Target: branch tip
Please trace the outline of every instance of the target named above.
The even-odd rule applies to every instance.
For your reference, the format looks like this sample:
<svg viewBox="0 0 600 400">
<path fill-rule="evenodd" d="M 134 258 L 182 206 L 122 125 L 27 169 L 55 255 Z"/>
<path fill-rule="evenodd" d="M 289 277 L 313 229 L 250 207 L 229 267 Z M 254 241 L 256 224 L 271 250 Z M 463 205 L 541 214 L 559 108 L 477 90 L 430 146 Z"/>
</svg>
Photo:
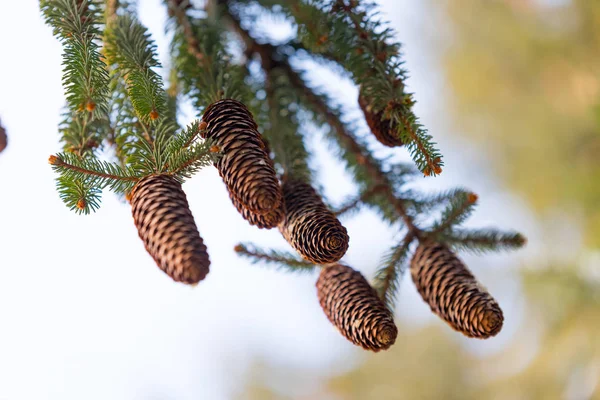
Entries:
<svg viewBox="0 0 600 400">
<path fill-rule="evenodd" d="M 50 155 L 48 161 L 50 165 L 57 165 L 62 163 L 62 160 L 58 157 L 54 155 Z"/>
</svg>

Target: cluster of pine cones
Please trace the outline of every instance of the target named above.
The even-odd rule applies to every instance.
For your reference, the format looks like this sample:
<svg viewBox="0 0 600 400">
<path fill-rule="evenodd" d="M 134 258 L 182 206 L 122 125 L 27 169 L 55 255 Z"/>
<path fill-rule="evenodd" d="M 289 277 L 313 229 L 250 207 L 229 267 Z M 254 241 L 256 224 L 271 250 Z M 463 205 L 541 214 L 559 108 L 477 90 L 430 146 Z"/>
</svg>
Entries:
<svg viewBox="0 0 600 400">
<path fill-rule="evenodd" d="M 297 179 L 286 177 L 278 179 L 271 159 L 252 115 L 245 105 L 235 100 L 225 99 L 209 105 L 203 116 L 201 136 L 212 141 L 220 150 L 222 155 L 215 165 L 227 187 L 233 205 L 250 224 L 265 229 L 278 227 L 283 236 L 303 258 L 322 267 L 316 286 L 319 301 L 327 317 L 349 341 L 368 350 L 377 351 L 389 348 L 396 340 L 397 330 L 391 313 L 361 273 L 338 262 L 348 249 L 349 237 L 346 230 L 310 184 Z M 180 183 L 168 175 L 146 177 L 137 184 L 129 195 L 135 224 L 147 250 L 161 269 L 176 281 L 192 284 L 202 281 L 209 271 L 209 257 L 193 218 Z M 423 240 L 416 251 L 411 264 L 411 274 L 419 292 L 431 309 L 455 329 L 471 337 L 485 338 L 498 334 L 503 322 L 502 313 L 496 302 L 478 283 L 461 261 L 445 246 Z M 373 116 L 370 123 L 382 120 Z M 378 133 L 386 126 L 377 126 Z"/>
</svg>

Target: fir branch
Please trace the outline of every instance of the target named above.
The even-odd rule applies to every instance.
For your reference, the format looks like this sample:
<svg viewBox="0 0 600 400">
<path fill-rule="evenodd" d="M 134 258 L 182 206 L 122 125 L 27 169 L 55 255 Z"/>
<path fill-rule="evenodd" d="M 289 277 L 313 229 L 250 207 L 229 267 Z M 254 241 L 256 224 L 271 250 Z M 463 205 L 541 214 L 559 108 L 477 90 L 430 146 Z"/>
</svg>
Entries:
<svg viewBox="0 0 600 400">
<path fill-rule="evenodd" d="M 353 211 L 357 210 L 361 205 L 369 200 L 373 196 L 384 191 L 385 190 L 383 186 L 375 186 L 363 192 L 357 196 L 353 196 L 345 201 L 342 205 L 335 210 L 334 213 L 337 217 L 339 217 Z"/>
<path fill-rule="evenodd" d="M 463 189 L 455 189 L 450 196 L 450 202 L 443 212 L 440 220 L 434 223 L 430 231 L 434 234 L 445 231 L 453 226 L 462 224 L 463 222 L 467 220 L 474 210 L 478 197 L 475 193 L 470 192 Z"/>
<path fill-rule="evenodd" d="M 124 193 L 130 190 L 143 176 L 137 175 L 130 170 L 125 170 L 116 164 L 98 160 L 90 157 L 86 158 L 80 158 L 75 155 L 67 153 L 58 153 L 60 154 L 50 156 L 49 161 L 53 169 L 63 178 L 67 180 L 78 181 L 87 186 L 102 189 L 107 187 L 118 193 Z"/>
<path fill-rule="evenodd" d="M 39 3 L 47 24 L 54 28 L 54 34 L 63 42 L 63 84 L 66 94 L 67 103 L 72 111 L 92 113 L 94 118 L 102 117 L 107 111 L 107 89 L 108 75 L 105 64 L 100 55 L 98 46 L 96 42 L 99 37 L 99 26 L 101 18 L 101 9 L 100 2 L 91 0 L 43 0 Z"/>
<path fill-rule="evenodd" d="M 108 136 L 108 142 L 114 149 L 116 158 L 121 166 L 125 167 L 127 160 L 127 150 L 132 142 L 139 140 L 139 135 L 135 135 L 134 132 L 146 132 L 146 128 L 138 117 L 132 104 L 127 92 L 127 88 L 125 80 L 119 72 L 112 69 L 111 74 L 110 88 L 111 96 L 109 103 L 109 120 L 110 132 Z M 151 139 L 147 136 L 147 140 Z"/>
<path fill-rule="evenodd" d="M 382 112 L 382 118 L 388 120 L 398 136 L 405 144 L 417 167 L 427 176 L 441 174 L 443 164 L 441 156 L 432 139 L 411 109 L 415 103 L 411 94 L 405 91 L 406 72 L 402 67 L 399 50 L 400 44 L 394 42 L 394 32 L 383 22 L 377 18 L 376 5 L 370 2 L 346 2 L 341 0 L 315 1 L 301 2 L 289 8 L 289 12 L 295 19 L 298 24 L 299 36 L 307 48 L 314 52 L 335 60 L 349 71 L 360 88 L 361 93 L 373 107 L 376 113 Z"/>
<path fill-rule="evenodd" d="M 295 272 L 311 272 L 317 268 L 317 266 L 307 261 L 298 258 L 294 255 L 287 252 L 272 250 L 267 251 L 260 249 L 253 245 L 249 244 L 237 244 L 234 249 L 238 254 L 251 260 L 252 264 L 262 262 L 266 264 L 274 264 L 278 266 L 278 269 L 286 269 Z"/>
<path fill-rule="evenodd" d="M 393 311 L 400 278 L 404 272 L 404 263 L 408 256 L 410 245 L 415 238 L 415 236 L 412 232 L 408 232 L 401 243 L 390 251 L 389 255 L 383 261 L 383 267 L 376 272 L 375 278 L 373 286 L 390 311 Z"/>
<path fill-rule="evenodd" d="M 164 168 L 166 172 L 174 175 L 180 179 L 189 178 L 199 170 L 204 167 L 212 164 L 217 161 L 220 155 L 218 146 L 214 146 L 210 140 L 199 141 L 190 146 L 202 128 L 201 129 L 202 122 L 195 121 L 178 135 L 171 136 L 165 150 L 168 155 Z"/>
<path fill-rule="evenodd" d="M 147 124 L 167 115 L 167 109 L 166 94 L 163 88 L 162 78 L 152 69 L 161 66 L 157 59 L 156 47 L 145 27 L 129 14 L 117 17 L 108 27 L 105 36 L 107 57 L 125 79 L 127 83 L 128 94 L 139 119 Z"/>
<path fill-rule="evenodd" d="M 396 197 L 393 187 L 378 161 L 373 157 L 368 149 L 358 141 L 352 132 L 342 121 L 340 113 L 329 106 L 329 101 L 325 96 L 317 94 L 291 66 L 288 60 L 278 54 L 275 47 L 269 44 L 260 44 L 242 27 L 239 19 L 229 12 L 228 16 L 235 30 L 240 36 L 250 51 L 260 54 L 263 68 L 268 69 L 279 68 L 287 75 L 290 85 L 297 90 L 301 97 L 302 103 L 313 112 L 316 118 L 322 117 L 325 123 L 331 127 L 341 148 L 345 150 L 342 154 L 358 182 L 363 184 L 365 190 L 375 186 L 382 186 L 382 193 L 385 201 L 377 204 L 382 211 L 383 215 L 393 220 L 387 207 L 392 204 L 393 212 L 405 222 L 410 230 L 417 231 L 401 200 Z"/>
<path fill-rule="evenodd" d="M 406 226 L 418 236 L 420 231 L 415 225 L 404 204 L 403 200 L 397 197 L 393 186 L 378 162 L 374 159 L 369 151 L 357 140 L 355 136 L 342 121 L 340 114 L 329 107 L 327 99 L 316 94 L 290 66 L 287 70 L 291 82 L 303 93 L 308 104 L 318 115 L 322 115 L 326 123 L 332 128 L 338 142 L 344 150 L 348 166 L 352 167 L 356 179 L 360 182 L 367 178 L 373 182 L 373 186 L 381 186 L 381 194 L 393 208 L 398 216 L 402 219 Z M 384 204 L 380 209 L 385 213 L 386 209 Z"/>
<path fill-rule="evenodd" d="M 109 126 L 106 119 L 95 119 L 91 117 L 89 113 L 78 113 L 67 110 L 63 115 L 63 119 L 59 126 L 59 130 L 64 151 L 76 154 L 81 157 L 88 157 L 93 156 L 95 150 L 100 147 L 102 142 L 109 134 Z"/>
<path fill-rule="evenodd" d="M 269 124 L 264 131 L 264 135 L 275 155 L 274 159 L 275 163 L 281 166 L 284 174 L 306 182 L 311 182 L 313 174 L 309 166 L 309 154 L 304 144 L 303 136 L 299 133 L 300 125 L 298 115 L 300 109 L 295 91 L 290 85 L 286 75 L 279 68 L 268 68 L 268 64 L 263 66 L 266 76 L 267 105 L 269 118 Z"/>
<path fill-rule="evenodd" d="M 167 160 L 170 155 L 167 150 L 169 149 L 168 143 L 177 130 L 177 125 L 169 119 L 161 119 L 153 130 L 153 140 L 148 139 L 148 134 L 134 133 L 130 135 L 133 138 L 125 144 L 124 150 L 127 155 L 126 164 L 138 174 L 147 176 L 148 175 L 164 173 L 168 169 Z"/>
<path fill-rule="evenodd" d="M 202 110 L 215 101 L 225 98 L 233 98 L 247 103 L 255 96 L 246 87 L 244 83 L 244 68 L 233 64 L 227 50 L 227 37 L 223 25 L 219 20 L 218 9 L 215 18 L 211 19 L 205 14 L 201 17 L 193 17 L 188 13 L 191 9 L 186 1 L 172 0 L 165 0 L 168 7 L 169 13 L 173 20 L 174 34 L 171 50 L 178 77 L 186 94 L 193 99 L 197 109 Z"/>
<path fill-rule="evenodd" d="M 60 176 L 57 180 L 57 188 L 60 197 L 70 210 L 80 214 L 88 214 L 97 210 L 100 204 L 101 191 L 99 188 L 87 185 L 80 180 L 76 180 L 70 179 L 64 176 Z"/>
<path fill-rule="evenodd" d="M 465 250 L 477 254 L 481 254 L 494 251 L 513 250 L 523 247 L 526 243 L 526 238 L 521 234 L 517 232 L 505 232 L 494 228 L 480 229 L 465 229 L 455 228 L 449 232 L 438 234 L 435 239 L 449 245 L 456 250 Z"/>
</svg>

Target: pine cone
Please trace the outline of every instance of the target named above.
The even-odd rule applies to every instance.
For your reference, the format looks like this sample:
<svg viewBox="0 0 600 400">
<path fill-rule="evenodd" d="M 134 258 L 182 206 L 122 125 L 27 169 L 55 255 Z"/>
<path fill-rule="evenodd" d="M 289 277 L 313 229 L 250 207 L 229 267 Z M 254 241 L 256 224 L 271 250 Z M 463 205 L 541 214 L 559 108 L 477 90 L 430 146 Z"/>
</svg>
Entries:
<svg viewBox="0 0 600 400">
<path fill-rule="evenodd" d="M 199 233 L 180 183 L 170 176 L 164 175 L 146 177 L 134 186 L 130 199 L 134 221 L 140 237 L 143 241 L 146 249 L 161 269 L 176 281 L 193 284 L 203 280 L 209 271 L 210 262 L 206 247 Z"/>
<path fill-rule="evenodd" d="M 262 215 L 254 213 L 243 206 L 241 202 L 234 197 L 232 193 L 230 193 L 230 198 L 233 204 L 244 219 L 248 221 L 251 225 L 256 226 L 261 229 L 270 229 L 276 227 L 282 220 L 284 216 L 284 206 L 282 201 L 278 207 Z"/>
<path fill-rule="evenodd" d="M 324 264 L 336 262 L 341 259 L 348 249 L 349 238 L 346 229 L 325 205 L 317 193 L 309 184 L 296 180 L 288 180 L 283 183 L 284 206 L 286 211 L 285 217 L 280 225 L 280 230 L 284 237 L 297 252 L 305 259 L 316 264 Z"/>
<path fill-rule="evenodd" d="M 328 319 L 337 327 L 341 334 L 353 343 L 362 347 L 367 350 L 377 351 L 388 349 L 395 342 L 397 335 L 397 329 L 394 323 L 392 315 L 360 272 L 342 264 L 336 264 L 331 266 L 323 268 L 316 284 L 319 301 Z"/>
<path fill-rule="evenodd" d="M 487 291 L 477 282 L 475 278 L 465 265 L 446 246 L 436 243 L 426 242 L 419 245 L 411 262 L 411 275 L 416 286 L 424 301 L 428 303 L 432 311 L 442 318 L 454 329 L 461 332 L 467 336 L 477 338 L 489 338 L 500 332 L 503 322 L 503 314 L 499 306 Z"/>
<path fill-rule="evenodd" d="M 0 152 L 2 152 L 7 146 L 7 137 L 5 129 L 0 125 Z"/>
<path fill-rule="evenodd" d="M 252 212 L 260 215 L 269 213 L 280 205 L 282 198 L 281 190 L 273 166 L 260 135 L 252 115 L 243 103 L 231 99 L 225 99 L 211 104 L 206 110 L 203 116 L 203 121 L 207 123 L 207 128 L 201 132 L 204 138 L 212 138 L 222 151 L 223 155 L 215 165 L 232 195 L 240 201 L 245 208 Z"/>
<path fill-rule="evenodd" d="M 360 93 L 358 100 L 359 104 L 365 116 L 368 125 L 371 131 L 379 142 L 388 147 L 395 147 L 404 145 L 401 140 L 393 130 L 391 125 L 391 121 L 386 119 L 382 119 L 383 115 L 383 112 L 376 112 L 372 110 L 372 107 L 367 99 Z"/>
</svg>

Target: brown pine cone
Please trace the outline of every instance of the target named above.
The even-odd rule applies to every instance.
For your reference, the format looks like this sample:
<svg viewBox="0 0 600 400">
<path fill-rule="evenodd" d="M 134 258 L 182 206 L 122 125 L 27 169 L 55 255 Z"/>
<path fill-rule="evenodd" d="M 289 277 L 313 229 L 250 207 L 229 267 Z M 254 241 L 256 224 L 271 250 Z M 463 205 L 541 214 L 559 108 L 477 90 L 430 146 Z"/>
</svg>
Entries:
<svg viewBox="0 0 600 400">
<path fill-rule="evenodd" d="M 0 152 L 2 152 L 7 146 L 7 137 L 5 129 L 0 124 Z"/>
<path fill-rule="evenodd" d="M 244 219 L 248 221 L 251 225 L 256 226 L 261 229 L 271 229 L 277 226 L 282 220 L 284 216 L 284 206 L 282 201 L 278 207 L 262 215 L 254 213 L 243 206 L 241 202 L 234 197 L 232 193 L 230 193 L 230 198 L 233 204 Z"/>
<path fill-rule="evenodd" d="M 341 334 L 353 343 L 362 347 L 367 350 L 378 351 L 387 349 L 394 344 L 397 336 L 397 329 L 394 323 L 392 315 L 360 272 L 341 264 L 336 264 L 322 269 L 316 284 L 319 301 L 328 319 L 337 327 Z"/>
<path fill-rule="evenodd" d="M 310 185 L 298 180 L 286 180 L 283 184 L 284 205 L 286 213 L 279 227 L 284 237 L 297 252 L 305 259 L 316 264 L 326 264 L 339 261 L 348 249 L 349 238 L 346 229 L 325 205 L 320 197 Z"/>
<path fill-rule="evenodd" d="M 258 214 L 265 214 L 275 209 L 280 205 L 282 198 L 281 191 L 275 171 L 260 135 L 252 115 L 243 103 L 230 99 L 224 99 L 211 104 L 206 110 L 203 116 L 203 121 L 207 124 L 206 129 L 201 132 L 203 137 L 212 139 L 221 150 L 223 155 L 215 165 L 229 190 L 249 211 Z"/>
<path fill-rule="evenodd" d="M 360 93 L 358 100 L 359 104 L 365 116 L 368 125 L 371 131 L 379 142 L 388 147 L 394 147 L 401 146 L 404 144 L 393 130 L 391 125 L 391 121 L 386 119 L 382 119 L 383 115 L 383 112 L 375 112 L 366 97 Z"/>
<path fill-rule="evenodd" d="M 184 192 L 179 182 L 167 175 L 158 175 L 145 178 L 136 184 L 130 197 L 134 222 L 149 254 L 153 257 L 158 266 L 176 281 L 192 284 L 196 283 L 204 279 L 209 270 L 210 261 L 206 246 L 200 236 L 191 212 Z"/>
<path fill-rule="evenodd" d="M 500 332 L 503 324 L 503 313 L 499 306 L 487 291 L 478 283 L 476 279 L 464 264 L 445 245 L 429 242 L 420 243 L 411 262 L 411 274 L 414 282 L 423 299 L 428 303 L 432 311 L 443 319 L 454 329 L 469 337 L 480 338 L 489 338 Z"/>
</svg>

